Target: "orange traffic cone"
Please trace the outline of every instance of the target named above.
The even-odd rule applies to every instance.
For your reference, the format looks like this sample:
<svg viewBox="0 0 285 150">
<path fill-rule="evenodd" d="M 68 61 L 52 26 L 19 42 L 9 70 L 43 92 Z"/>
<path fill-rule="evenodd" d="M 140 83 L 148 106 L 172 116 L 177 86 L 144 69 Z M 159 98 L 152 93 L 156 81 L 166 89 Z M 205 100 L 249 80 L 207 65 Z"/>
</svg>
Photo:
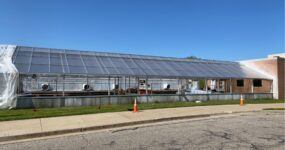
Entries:
<svg viewBox="0 0 285 150">
<path fill-rule="evenodd" d="M 243 106 L 244 105 L 244 101 L 242 93 L 241 95 L 240 102 L 240 106 Z"/>
<path fill-rule="evenodd" d="M 138 112 L 138 108 L 137 101 L 135 98 L 133 110 L 134 114 L 136 112 Z"/>
</svg>

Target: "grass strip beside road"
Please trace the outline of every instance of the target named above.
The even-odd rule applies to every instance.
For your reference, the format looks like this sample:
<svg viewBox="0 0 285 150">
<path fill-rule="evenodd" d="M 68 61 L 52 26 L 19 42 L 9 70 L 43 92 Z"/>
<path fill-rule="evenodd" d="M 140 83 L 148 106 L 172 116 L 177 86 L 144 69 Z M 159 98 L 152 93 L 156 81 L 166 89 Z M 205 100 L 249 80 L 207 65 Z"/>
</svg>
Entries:
<svg viewBox="0 0 285 150">
<path fill-rule="evenodd" d="M 16 120 L 25 119 L 40 118 L 53 117 L 62 116 L 77 115 L 90 114 L 110 112 L 114 112 L 127 111 L 132 109 L 134 105 L 130 104 L 123 104 L 119 105 L 105 105 L 100 107 L 98 106 L 76 107 L 49 108 L 44 108 L 33 110 L 35 109 L 24 109 L 4 110 L 0 110 L 0 121 Z M 139 110 L 154 109 L 163 108 L 186 107 L 203 106 L 216 105 L 239 104 L 238 100 L 216 100 L 211 101 L 208 101 L 199 103 L 191 102 L 182 102 L 160 103 L 147 103 L 139 104 Z M 285 101 L 283 100 L 261 99 L 259 100 L 245 100 L 245 104 L 254 104 L 275 103 L 284 103 Z"/>
</svg>

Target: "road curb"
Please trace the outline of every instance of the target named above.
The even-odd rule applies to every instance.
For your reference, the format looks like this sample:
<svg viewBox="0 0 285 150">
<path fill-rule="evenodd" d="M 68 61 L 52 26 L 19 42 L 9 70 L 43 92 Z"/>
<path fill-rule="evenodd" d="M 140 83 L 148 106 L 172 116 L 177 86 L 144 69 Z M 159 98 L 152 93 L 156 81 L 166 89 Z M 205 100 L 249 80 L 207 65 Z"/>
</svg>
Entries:
<svg viewBox="0 0 285 150">
<path fill-rule="evenodd" d="M 213 114 L 193 115 L 186 116 L 172 117 L 155 119 L 138 121 L 129 122 L 113 124 L 108 125 L 96 126 L 84 127 L 82 128 L 66 129 L 54 131 L 50 131 L 42 132 L 27 134 L 18 135 L 10 136 L 0 137 L 0 143 L 2 142 L 6 142 L 20 140 L 35 138 L 45 137 L 49 136 L 53 136 L 65 134 L 74 133 L 78 133 L 82 132 L 99 130 L 120 127 L 135 125 L 151 123 L 155 123 L 165 121 L 179 120 L 197 118 L 203 118 L 213 116 L 223 115 L 228 114 L 246 112 L 255 112 L 253 111 L 238 111 L 234 112 L 226 112 Z"/>
</svg>

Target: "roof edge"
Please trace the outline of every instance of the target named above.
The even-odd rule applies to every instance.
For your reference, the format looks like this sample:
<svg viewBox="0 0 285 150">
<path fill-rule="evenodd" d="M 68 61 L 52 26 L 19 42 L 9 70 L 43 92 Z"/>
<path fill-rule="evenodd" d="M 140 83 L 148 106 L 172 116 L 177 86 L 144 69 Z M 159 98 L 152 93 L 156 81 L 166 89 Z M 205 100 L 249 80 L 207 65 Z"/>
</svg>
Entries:
<svg viewBox="0 0 285 150">
<path fill-rule="evenodd" d="M 18 45 L 18 47 L 38 48 L 47 49 L 64 50 L 72 51 L 85 52 L 93 52 L 103 54 L 116 54 L 120 55 L 131 56 L 137 57 L 139 56 L 148 58 L 146 57 L 149 57 L 155 59 L 163 59 L 167 60 L 168 59 L 172 59 L 178 61 L 182 61 L 199 62 L 210 63 L 227 64 L 236 64 L 239 62 L 233 61 L 216 60 L 212 59 L 192 59 L 194 60 L 184 58 L 172 57 L 160 56 L 144 55 L 138 54 L 126 53 L 108 52 L 92 50 L 78 50 L 74 49 L 56 48 L 38 47 L 30 46 L 26 46 Z"/>
</svg>

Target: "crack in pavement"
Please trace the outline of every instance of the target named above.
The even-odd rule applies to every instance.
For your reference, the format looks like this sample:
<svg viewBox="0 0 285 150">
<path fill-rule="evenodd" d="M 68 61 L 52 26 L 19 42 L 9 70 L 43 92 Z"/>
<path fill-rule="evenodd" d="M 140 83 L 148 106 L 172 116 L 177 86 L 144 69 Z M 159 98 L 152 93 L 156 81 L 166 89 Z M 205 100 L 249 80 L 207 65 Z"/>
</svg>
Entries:
<svg viewBox="0 0 285 150">
<path fill-rule="evenodd" d="M 85 134 L 81 134 L 80 136 L 83 140 L 84 141 L 86 142 L 86 146 L 84 143 L 83 146 L 82 145 L 81 149 L 86 149 L 87 146 L 88 148 L 89 142 L 89 141 L 86 136 Z"/>
<path fill-rule="evenodd" d="M 215 132 L 214 132 L 210 130 L 202 130 L 210 134 L 210 136 L 219 137 L 227 140 L 231 140 L 232 139 L 228 136 L 232 135 L 226 132 Z M 221 133 L 222 135 L 219 134 Z"/>
<path fill-rule="evenodd" d="M 255 150 L 256 150 L 260 149 L 254 144 L 250 143 L 252 149 L 253 148 Z"/>
<path fill-rule="evenodd" d="M 108 145 L 106 146 L 112 147 L 117 144 L 116 141 L 113 140 L 108 143 L 102 145 Z"/>
</svg>

